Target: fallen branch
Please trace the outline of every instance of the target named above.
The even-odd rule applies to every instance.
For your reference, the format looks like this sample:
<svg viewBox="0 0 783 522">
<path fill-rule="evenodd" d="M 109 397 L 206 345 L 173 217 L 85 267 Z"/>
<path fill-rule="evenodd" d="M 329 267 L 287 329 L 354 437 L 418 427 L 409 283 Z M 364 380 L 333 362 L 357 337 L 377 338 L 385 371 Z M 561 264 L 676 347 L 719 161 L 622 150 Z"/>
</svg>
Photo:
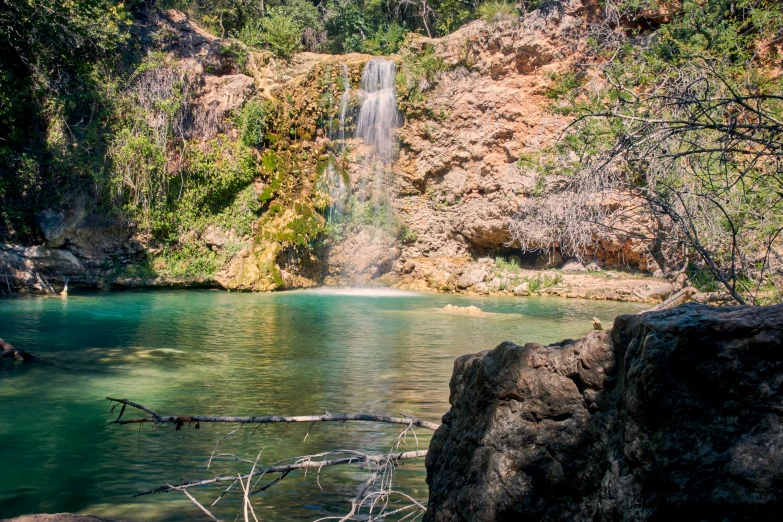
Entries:
<svg viewBox="0 0 783 522">
<path fill-rule="evenodd" d="M 2 339 L 0 339 L 0 361 L 4 358 L 9 357 L 20 361 L 29 362 L 33 362 L 37 360 L 37 357 L 25 351 L 16 349 L 13 346 Z"/>
<path fill-rule="evenodd" d="M 356 496 L 352 498 L 350 513 L 341 517 L 327 517 L 346 521 L 355 519 L 361 511 L 367 511 L 368 521 L 385 519 L 385 514 L 412 510 L 403 519 L 421 514 L 426 508 L 424 504 L 393 488 L 393 476 L 400 461 L 425 457 L 428 450 L 420 450 L 415 427 L 436 430 L 439 425 L 406 415 L 399 417 L 368 414 L 331 414 L 304 416 L 262 416 L 244 417 L 192 416 L 163 415 L 144 405 L 129 400 L 106 397 L 112 404 L 112 411 L 121 405 L 118 416 L 112 422 L 117 424 L 152 423 L 157 429 L 164 424 L 173 423 L 178 431 L 186 423 L 194 423 L 197 430 L 201 422 L 234 423 L 240 425 L 218 441 L 206 462 L 207 469 L 216 458 L 226 457 L 251 466 L 249 471 L 237 472 L 227 475 L 175 484 L 167 483 L 157 488 L 135 494 L 134 497 L 180 490 L 206 515 L 213 515 L 187 491 L 191 488 L 227 483 L 228 487 L 220 484 L 221 493 L 209 507 L 213 507 L 238 484 L 235 490 L 240 496 L 241 508 L 235 519 L 250 522 L 257 522 L 251 498 L 279 483 L 294 471 L 315 469 L 317 474 L 316 482 L 321 489 L 320 472 L 325 467 L 349 464 L 358 464 L 360 469 L 371 472 L 368 478 L 364 481 Z M 241 430 L 244 424 L 256 424 L 255 432 L 262 424 L 303 422 L 310 423 L 308 434 L 316 422 L 342 422 L 356 421 L 398 424 L 404 427 L 387 454 L 374 454 L 348 449 L 331 450 L 315 454 L 285 458 L 265 466 L 259 465 L 263 447 L 254 460 L 248 460 L 231 453 L 217 453 L 220 444 Z M 129 419 L 122 419 L 128 406 L 146 413 L 148 417 Z M 412 451 L 403 451 L 409 432 L 416 441 L 416 449 Z M 397 509 L 401 501 L 410 502 L 409 506 Z"/>
<path fill-rule="evenodd" d="M 676 307 L 689 301 L 698 291 L 692 287 L 685 287 L 671 296 L 661 303 L 651 308 L 639 313 L 643 313 L 662 310 Z"/>
<path fill-rule="evenodd" d="M 304 416 L 253 416 L 249 417 L 203 416 L 190 416 L 162 415 L 147 407 L 129 400 L 106 397 L 106 400 L 124 405 L 121 415 L 113 422 L 122 425 L 127 424 L 151 422 L 157 427 L 167 423 L 174 423 L 179 430 L 185 423 L 204 423 L 268 424 L 276 423 L 327 422 L 339 422 L 356 421 L 388 423 L 420 427 L 435 431 L 440 425 L 431 422 L 408 416 L 398 417 L 368 414 L 331 414 Z M 125 405 L 147 412 L 151 417 L 121 420 Z"/>
<path fill-rule="evenodd" d="M 48 295 L 55 295 L 55 289 L 51 286 L 46 278 L 41 276 L 38 272 L 35 273 L 38 284 L 39 289 Z"/>
<path fill-rule="evenodd" d="M 352 450 L 338 450 L 319 454 L 302 457 L 295 457 L 298 461 L 287 465 L 275 465 L 254 471 L 245 475 L 233 475 L 216 477 L 209 479 L 188 482 L 172 485 L 167 484 L 154 489 L 135 494 L 134 497 L 157 493 L 164 493 L 175 490 L 184 490 L 190 488 L 224 482 L 246 481 L 250 478 L 263 475 L 281 473 L 287 474 L 297 469 L 311 469 L 337 465 L 360 463 L 374 463 L 380 466 L 386 466 L 404 460 L 426 457 L 428 450 L 420 450 L 404 452 L 388 455 L 374 455 Z M 350 455 L 347 457 L 338 459 L 313 461 L 312 458 L 321 458 L 327 455 L 339 455 L 337 454 Z"/>
</svg>

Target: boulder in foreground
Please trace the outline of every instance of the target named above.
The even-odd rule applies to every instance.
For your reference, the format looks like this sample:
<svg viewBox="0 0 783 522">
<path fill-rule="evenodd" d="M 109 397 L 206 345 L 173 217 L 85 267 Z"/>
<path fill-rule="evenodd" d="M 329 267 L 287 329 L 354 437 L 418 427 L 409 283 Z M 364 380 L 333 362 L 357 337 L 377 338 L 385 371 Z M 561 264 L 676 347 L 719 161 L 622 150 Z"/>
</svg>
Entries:
<svg viewBox="0 0 783 522">
<path fill-rule="evenodd" d="M 583 520 L 600 521 L 707 520 L 777 520 L 783 510 L 783 306 L 720 308 L 691 304 L 674 309 L 617 318 L 612 331 L 592 331 L 584 339 L 551 345 L 504 343 L 491 351 L 459 358 L 451 382 L 451 409 L 434 435 L 427 458 L 430 499 L 425 521 Z"/>
</svg>

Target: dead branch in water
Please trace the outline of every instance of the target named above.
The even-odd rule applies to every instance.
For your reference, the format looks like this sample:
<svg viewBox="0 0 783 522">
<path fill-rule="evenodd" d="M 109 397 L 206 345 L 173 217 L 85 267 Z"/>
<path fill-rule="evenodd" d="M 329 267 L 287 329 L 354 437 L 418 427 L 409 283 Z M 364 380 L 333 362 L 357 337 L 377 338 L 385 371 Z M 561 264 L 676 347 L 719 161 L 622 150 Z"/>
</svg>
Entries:
<svg viewBox="0 0 783 522">
<path fill-rule="evenodd" d="M 190 488 L 228 482 L 246 481 L 250 478 L 259 477 L 269 474 L 287 474 L 295 470 L 319 469 L 331 466 L 349 464 L 375 464 L 381 466 L 387 466 L 391 464 L 395 464 L 400 461 L 426 457 L 428 450 L 419 450 L 388 454 L 369 454 L 354 450 L 336 450 L 316 454 L 293 457 L 279 461 L 273 465 L 242 475 L 234 475 L 222 476 L 196 481 L 185 482 L 172 485 L 166 484 L 157 488 L 138 493 L 132 496 L 137 497 L 158 493 L 165 493 L 175 490 L 185 490 Z M 323 458 L 330 455 L 349 455 L 343 458 L 327 460 Z M 278 464 L 287 460 L 295 460 L 290 464 L 284 465 Z M 250 492 L 254 494 L 258 492 L 260 488 Z"/>
<path fill-rule="evenodd" d="M 438 424 L 408 416 L 398 417 L 368 414 L 330 414 L 306 416 L 254 416 L 248 417 L 226 416 L 191 416 L 161 415 L 147 407 L 129 400 L 106 397 L 107 401 L 123 404 L 120 416 L 113 422 L 119 424 L 127 424 L 153 422 L 157 427 L 167 423 L 174 423 L 179 430 L 185 423 L 203 423 L 267 424 L 277 423 L 328 422 L 336 422 L 359 421 L 410 425 L 435 431 L 439 426 Z M 121 420 L 126 405 L 147 412 L 151 417 Z"/>
<path fill-rule="evenodd" d="M 0 339 L 0 360 L 7 357 L 26 362 L 32 362 L 37 360 L 37 357 L 25 351 L 14 348 L 10 343 L 8 343 L 2 339 Z"/>
<path fill-rule="evenodd" d="M 188 416 L 162 415 L 147 406 L 125 399 L 106 398 L 112 403 L 112 411 L 121 404 L 120 414 L 111 422 L 122 425 L 149 422 L 154 425 L 153 431 L 167 423 L 173 423 L 178 431 L 185 423 L 195 423 L 198 430 L 201 422 L 214 423 L 235 423 L 240 425 L 218 441 L 205 463 L 207 470 L 215 459 L 230 457 L 241 465 L 250 465 L 250 469 L 226 475 L 178 483 L 167 483 L 154 489 L 138 493 L 134 497 L 181 490 L 199 509 L 213 520 L 218 519 L 187 491 L 192 488 L 229 483 L 228 487 L 222 486 L 219 495 L 208 507 L 213 508 L 230 490 L 240 496 L 241 508 L 236 518 L 252 522 L 257 520 L 252 503 L 254 496 L 267 490 L 298 470 L 316 470 L 317 485 L 321 487 L 321 469 L 330 466 L 357 464 L 361 470 L 369 471 L 370 475 L 361 485 L 346 515 L 322 518 L 344 521 L 355 520 L 360 516 L 364 520 L 381 520 L 391 515 L 408 512 L 403 518 L 418 516 L 426 510 L 426 504 L 393 487 L 394 470 L 402 461 L 426 457 L 427 449 L 420 449 L 415 430 L 416 426 L 435 431 L 437 424 L 406 415 L 399 417 L 368 414 L 331 414 L 304 416 L 257 416 L 247 417 L 225 416 Z M 310 430 L 316 422 L 336 422 L 358 421 L 405 425 L 386 454 L 377 454 L 349 449 L 330 450 L 314 454 L 285 458 L 266 466 L 259 463 L 263 450 L 259 451 L 256 460 L 241 458 L 233 453 L 217 453 L 218 447 L 227 439 L 240 431 L 244 424 L 264 424 L 302 422 L 310 423 Z M 147 413 L 149 417 L 123 420 L 127 406 Z M 404 447 L 409 433 L 415 439 L 416 450 L 407 451 Z"/>
</svg>

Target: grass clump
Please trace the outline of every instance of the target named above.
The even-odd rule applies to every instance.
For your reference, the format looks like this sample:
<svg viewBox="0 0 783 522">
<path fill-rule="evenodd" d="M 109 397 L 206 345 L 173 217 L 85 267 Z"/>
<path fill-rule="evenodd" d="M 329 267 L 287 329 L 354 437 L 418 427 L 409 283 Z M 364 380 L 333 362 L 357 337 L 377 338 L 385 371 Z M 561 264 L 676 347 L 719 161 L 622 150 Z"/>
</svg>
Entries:
<svg viewBox="0 0 783 522">
<path fill-rule="evenodd" d="M 504 20 L 508 20 L 516 17 L 520 14 L 517 9 L 512 3 L 504 1 L 488 1 L 478 5 L 477 13 L 480 18 L 488 22 L 496 22 Z"/>
<path fill-rule="evenodd" d="M 511 272 L 518 272 L 521 268 L 520 264 L 518 259 L 512 257 L 508 259 L 501 257 L 497 257 L 495 260 L 495 268 L 497 272 L 501 273 L 506 271 Z"/>
<path fill-rule="evenodd" d="M 529 285 L 529 291 L 533 293 L 557 286 L 562 280 L 562 274 L 558 273 L 555 273 L 550 276 L 547 274 L 541 274 L 533 278 L 523 278 Z"/>
</svg>

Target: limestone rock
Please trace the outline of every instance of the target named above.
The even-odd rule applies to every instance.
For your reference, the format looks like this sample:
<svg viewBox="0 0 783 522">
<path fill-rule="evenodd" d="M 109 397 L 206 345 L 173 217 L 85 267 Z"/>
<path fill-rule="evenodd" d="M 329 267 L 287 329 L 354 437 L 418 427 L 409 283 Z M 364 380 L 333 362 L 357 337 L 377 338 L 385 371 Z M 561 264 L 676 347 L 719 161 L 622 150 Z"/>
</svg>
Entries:
<svg viewBox="0 0 783 522">
<path fill-rule="evenodd" d="M 237 240 L 233 230 L 228 231 L 228 232 L 217 226 L 209 225 L 202 234 L 201 237 L 205 244 L 214 250 L 218 250 L 224 247 L 228 242 Z"/>
<path fill-rule="evenodd" d="M 588 269 L 576 259 L 569 259 L 563 265 L 561 270 L 565 273 L 571 273 L 586 272 Z"/>
<path fill-rule="evenodd" d="M 255 90 L 253 78 L 242 74 L 236 74 L 220 76 L 205 74 L 203 78 L 203 82 L 200 95 L 196 102 L 209 112 L 214 113 L 217 117 L 221 117 L 241 108 L 246 99 L 250 97 Z"/>
<path fill-rule="evenodd" d="M 395 261 L 399 256 L 399 249 L 395 238 L 382 229 L 371 226 L 367 226 L 350 235 L 340 243 L 331 248 L 328 258 L 330 276 L 337 277 L 352 284 L 364 284 L 383 275 L 391 270 Z"/>
<path fill-rule="evenodd" d="M 673 289 L 670 283 L 663 281 L 659 283 L 646 283 L 635 288 L 633 293 L 640 298 L 646 300 L 650 300 L 661 301 L 669 297 L 672 293 Z"/>
<path fill-rule="evenodd" d="M 69 250 L 49 248 L 42 246 L 25 247 L 0 243 L 0 274 L 9 278 L 8 284 L 14 287 L 38 287 L 37 274 L 44 276 L 52 282 L 62 281 L 67 277 L 76 282 L 82 281 L 87 274 L 86 266 Z M 5 277 L 2 282 L 5 284 Z"/>
<path fill-rule="evenodd" d="M 47 245 L 55 248 L 63 245 L 65 241 L 65 217 L 64 213 L 58 210 L 50 209 L 46 209 L 37 214 L 38 224 L 47 241 Z"/>
<path fill-rule="evenodd" d="M 433 437 L 426 460 L 430 496 L 425 522 L 524 520 L 567 521 L 739 520 L 776 521 L 783 506 L 783 357 L 783 306 L 719 308 L 690 304 L 672 310 L 617 317 L 612 331 L 591 331 L 583 339 L 550 345 L 503 343 L 493 350 L 458 358 L 451 381 L 451 408 Z"/>
<path fill-rule="evenodd" d="M 489 276 L 488 270 L 481 266 L 476 266 L 471 268 L 458 277 L 456 284 L 459 289 L 466 289 L 484 282 Z"/>
<path fill-rule="evenodd" d="M 513 291 L 514 295 L 519 296 L 526 296 L 530 295 L 530 293 L 529 286 L 530 288 L 529 282 L 525 281 L 514 288 Z"/>
</svg>

